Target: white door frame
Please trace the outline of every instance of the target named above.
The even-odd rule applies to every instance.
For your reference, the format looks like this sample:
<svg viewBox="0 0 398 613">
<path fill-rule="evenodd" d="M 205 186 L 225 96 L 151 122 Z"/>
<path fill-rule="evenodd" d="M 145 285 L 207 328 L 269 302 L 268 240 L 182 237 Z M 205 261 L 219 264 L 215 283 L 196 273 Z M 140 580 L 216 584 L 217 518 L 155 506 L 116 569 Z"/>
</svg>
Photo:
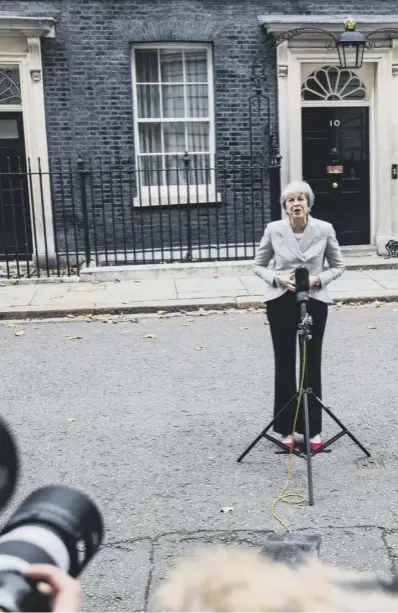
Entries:
<svg viewBox="0 0 398 613">
<path fill-rule="evenodd" d="M 18 67 L 20 75 L 21 95 L 22 105 L 0 105 L 0 112 L 21 111 L 23 116 L 26 162 L 30 161 L 32 172 L 32 180 L 28 181 L 34 257 L 38 256 L 40 261 L 45 261 L 46 250 L 50 261 L 54 259 L 55 253 L 54 230 L 51 196 L 46 125 L 42 71 L 41 44 L 40 36 L 44 33 L 30 28 L 28 22 L 24 27 L 24 32 L 19 31 L 22 25 L 18 23 L 18 29 L 11 26 L 9 31 L 0 19 L 0 69 L 9 66 Z M 50 37 L 54 37 L 54 30 L 49 26 L 45 34 Z M 41 164 L 42 171 L 41 180 L 37 174 L 39 157 Z M 33 224 L 35 224 L 37 244 L 33 232 Z"/>
<path fill-rule="evenodd" d="M 369 153 L 370 177 L 370 227 L 371 243 L 377 246 L 379 253 L 385 253 L 385 244 L 398 229 L 398 219 L 393 223 L 392 213 L 393 209 L 391 171 L 393 142 L 397 137 L 396 130 L 391 127 L 395 125 L 394 110 L 394 98 L 392 94 L 392 48 L 384 47 L 365 51 L 364 62 L 372 63 L 374 67 L 373 93 L 370 105 L 369 123 L 369 133 L 370 149 Z M 302 171 L 301 78 L 302 72 L 301 67 L 302 63 L 325 65 L 333 65 L 334 59 L 322 43 L 318 46 L 298 46 L 296 41 L 294 47 L 289 47 L 288 41 L 277 46 L 278 104 L 280 151 L 282 156 L 281 171 L 281 182 L 282 186 L 293 180 L 302 179 Z M 343 106 L 359 106 L 355 102 Z"/>
</svg>

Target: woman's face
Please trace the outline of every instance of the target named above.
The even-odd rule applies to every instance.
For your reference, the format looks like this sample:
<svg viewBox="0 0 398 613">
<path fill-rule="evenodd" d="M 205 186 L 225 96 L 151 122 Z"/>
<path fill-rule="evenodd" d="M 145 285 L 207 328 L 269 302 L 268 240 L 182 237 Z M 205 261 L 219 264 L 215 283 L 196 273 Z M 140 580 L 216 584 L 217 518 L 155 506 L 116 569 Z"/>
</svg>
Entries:
<svg viewBox="0 0 398 613">
<path fill-rule="evenodd" d="M 291 220 L 305 220 L 309 213 L 309 205 L 306 196 L 303 194 L 296 194 L 288 197 L 285 202 L 286 211 L 289 216 Z"/>
</svg>

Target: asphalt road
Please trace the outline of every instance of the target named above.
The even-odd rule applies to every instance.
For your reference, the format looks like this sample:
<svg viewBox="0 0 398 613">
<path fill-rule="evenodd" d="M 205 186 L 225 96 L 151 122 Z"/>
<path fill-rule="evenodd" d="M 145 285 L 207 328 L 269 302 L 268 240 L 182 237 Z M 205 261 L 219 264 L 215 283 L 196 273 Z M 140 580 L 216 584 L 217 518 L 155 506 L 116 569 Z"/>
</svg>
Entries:
<svg viewBox="0 0 398 613">
<path fill-rule="evenodd" d="M 269 532 L 283 530 L 270 513 L 272 500 L 285 482 L 286 457 L 275 454 L 271 444 L 263 439 L 240 466 L 235 460 L 271 417 L 273 364 L 269 333 L 263 313 L 232 313 L 226 314 L 118 320 L 117 324 L 96 321 L 32 322 L 9 328 L 7 322 L 0 324 L 2 375 L 0 381 L 1 415 L 7 419 L 18 438 L 22 462 L 22 473 L 18 492 L 3 518 L 33 489 L 48 483 L 67 483 L 90 494 L 102 510 L 107 528 L 104 546 L 82 577 L 86 593 L 85 610 L 150 610 L 154 590 L 175 558 L 204 543 L 221 542 L 262 546 Z M 397 428 L 398 307 L 386 306 L 331 310 L 325 343 L 324 372 L 324 400 L 374 455 L 384 460 L 385 470 L 360 470 L 355 463 L 363 455 L 346 436 L 335 444 L 332 453 L 314 457 L 315 506 L 279 505 L 278 512 L 292 529 L 322 533 L 322 557 L 336 564 L 385 573 L 393 568 L 398 550 L 398 512 L 396 477 L 398 465 Z M 290 491 L 306 493 L 306 467 L 303 459 L 295 458 Z M 336 428 L 327 418 L 323 432 L 334 435 Z M 14 336 L 17 330 L 25 330 L 24 336 Z M 234 509 L 226 513 L 219 512 L 226 507 Z"/>
</svg>

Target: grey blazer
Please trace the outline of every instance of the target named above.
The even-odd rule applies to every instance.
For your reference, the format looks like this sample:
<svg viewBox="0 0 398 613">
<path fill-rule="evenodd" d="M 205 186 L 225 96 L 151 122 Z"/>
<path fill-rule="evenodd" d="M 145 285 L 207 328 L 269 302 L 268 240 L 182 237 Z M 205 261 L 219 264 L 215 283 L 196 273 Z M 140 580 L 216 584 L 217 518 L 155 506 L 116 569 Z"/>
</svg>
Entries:
<svg viewBox="0 0 398 613">
<path fill-rule="evenodd" d="M 336 236 L 335 230 L 331 224 L 309 216 L 308 222 L 300 242 L 298 243 L 290 223 L 289 218 L 269 223 L 266 228 L 255 257 L 253 265 L 253 272 L 265 281 L 266 285 L 264 297 L 264 302 L 278 298 L 286 292 L 287 288 L 274 286 L 274 281 L 276 274 L 285 275 L 293 275 L 296 269 L 303 266 L 309 270 L 309 275 L 319 275 L 321 282 L 320 286 L 310 289 L 310 297 L 330 304 L 333 302 L 326 288 L 327 284 L 341 276 L 345 269 L 341 251 Z M 329 268 L 324 268 L 325 258 L 329 264 Z"/>
</svg>

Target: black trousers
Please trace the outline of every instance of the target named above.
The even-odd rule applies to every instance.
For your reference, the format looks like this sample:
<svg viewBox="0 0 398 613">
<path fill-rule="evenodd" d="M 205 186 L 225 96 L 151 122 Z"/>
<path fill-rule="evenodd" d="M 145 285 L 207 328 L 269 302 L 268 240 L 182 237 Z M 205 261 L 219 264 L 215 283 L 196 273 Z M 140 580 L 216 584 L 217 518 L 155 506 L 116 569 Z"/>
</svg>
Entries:
<svg viewBox="0 0 398 613">
<path fill-rule="evenodd" d="M 296 374 L 297 336 L 297 326 L 300 320 L 300 313 L 295 293 L 288 291 L 280 297 L 267 302 L 267 314 L 274 348 L 275 366 L 274 418 L 282 408 L 297 392 Z M 312 337 L 307 344 L 308 386 L 313 389 L 315 395 L 320 399 L 322 398 L 321 375 L 322 346 L 328 311 L 328 304 L 311 298 L 307 304 L 307 312 L 312 316 L 313 322 L 311 329 Z M 275 432 L 285 435 L 292 434 L 294 417 L 298 401 L 294 400 L 279 416 L 276 420 L 273 427 Z M 309 420 L 311 437 L 322 432 L 322 409 L 310 394 L 309 399 Z M 303 434 L 304 430 L 303 409 L 301 405 L 296 431 Z"/>
</svg>

